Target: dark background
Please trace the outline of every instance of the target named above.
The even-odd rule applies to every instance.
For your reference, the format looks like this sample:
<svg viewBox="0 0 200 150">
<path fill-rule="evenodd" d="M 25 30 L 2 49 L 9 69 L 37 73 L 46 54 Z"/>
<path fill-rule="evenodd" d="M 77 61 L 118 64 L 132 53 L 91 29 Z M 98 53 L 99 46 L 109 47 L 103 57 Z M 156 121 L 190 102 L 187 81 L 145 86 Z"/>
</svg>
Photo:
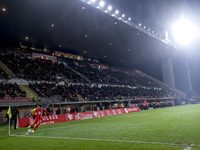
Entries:
<svg viewBox="0 0 200 150">
<path fill-rule="evenodd" d="M 170 57 L 174 59 L 174 70 L 177 88 L 183 91 L 188 91 L 189 87 L 186 70 L 185 56 L 187 56 L 189 64 L 192 81 L 192 85 L 195 92 L 199 92 L 200 85 L 199 80 L 200 73 L 199 49 L 200 45 L 198 39 L 189 45 L 185 47 L 178 45 L 180 51 L 155 39 L 124 23 L 86 4 L 79 0 L 22 0 L 18 1 L 14 0 L 0 0 L 0 4 L 1 10 L 6 7 L 6 11 L 0 11 L 0 44 L 3 46 L 7 45 L 19 47 L 19 43 L 31 46 L 56 50 L 61 50 L 70 53 L 82 55 L 89 58 L 101 60 L 100 62 L 116 66 L 120 66 L 128 68 L 136 68 L 162 81 L 161 62 Z M 147 27 L 156 32 L 164 38 L 165 29 L 169 31 L 170 40 L 175 43 L 171 29 L 172 24 L 182 17 L 188 19 L 198 26 L 200 25 L 199 19 L 200 7 L 200 0 L 112 0 L 105 0 L 106 6 L 109 4 L 113 6 L 113 11 L 117 9 L 127 17 L 131 17 L 133 22 Z M 29 39 L 25 39 L 26 35 Z"/>
</svg>

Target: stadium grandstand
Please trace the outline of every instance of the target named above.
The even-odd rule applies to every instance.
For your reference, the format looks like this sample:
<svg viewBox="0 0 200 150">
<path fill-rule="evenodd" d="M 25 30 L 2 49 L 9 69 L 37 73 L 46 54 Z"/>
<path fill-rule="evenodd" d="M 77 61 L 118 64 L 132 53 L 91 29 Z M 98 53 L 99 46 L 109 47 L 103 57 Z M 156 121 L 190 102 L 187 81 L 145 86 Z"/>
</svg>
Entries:
<svg viewBox="0 0 200 150">
<path fill-rule="evenodd" d="M 93 107 L 98 106 L 103 103 L 103 107 L 107 110 L 110 103 L 114 108 L 117 103 L 121 108 L 121 102 L 126 107 L 131 104 L 139 106 L 146 100 L 153 105 L 165 103 L 163 104 L 174 103 L 179 104 L 187 100 L 186 94 L 176 89 L 175 89 L 156 79 L 147 75 L 139 70 L 113 67 L 99 62 L 94 62 L 86 60 L 78 60 L 56 56 L 53 61 L 47 58 L 53 56 L 40 53 L 40 58 L 34 58 L 35 54 L 30 51 L 25 52 L 19 48 L 13 49 L 6 49 L 2 48 L 0 56 L 1 60 L 2 71 L 6 76 L 1 81 L 1 96 L 0 103 L 1 107 L 14 106 L 21 106 L 21 105 L 29 107 L 38 104 L 48 105 L 62 107 L 63 111 L 58 113 L 66 112 L 67 105 L 68 106 L 76 108 L 81 112 L 81 108 L 85 106 L 88 110 L 92 110 Z M 59 96 L 57 100 L 53 100 L 55 96 Z M 28 114 L 20 114 L 22 118 Z"/>
<path fill-rule="evenodd" d="M 191 119 L 185 110 L 189 110 L 190 104 L 200 104 L 200 87 L 198 67 L 200 63 L 199 58 L 196 54 L 200 45 L 196 44 L 184 46 L 200 35 L 196 30 L 193 38 L 177 42 L 170 28 L 165 25 L 170 15 L 179 19 L 178 15 L 174 15 L 168 8 L 172 3 L 176 4 L 172 12 L 176 11 L 181 2 L 154 1 L 108 0 L 60 0 L 28 1 L 10 2 L 3 0 L 0 13 L 0 129 L 9 122 L 9 136 L 23 137 L 74 140 L 79 140 L 100 142 L 119 142 L 128 144 L 132 143 L 165 145 L 177 148 L 184 147 L 188 150 L 192 147 L 200 148 L 200 142 L 173 137 L 166 140 L 161 138 L 153 140 L 158 136 L 153 135 L 147 139 L 131 135 L 130 139 L 126 138 L 125 134 L 117 138 L 116 133 L 122 134 L 118 128 L 123 130 L 127 128 L 127 132 L 134 131 L 138 133 L 146 129 L 141 126 L 151 127 L 146 119 L 140 119 L 141 123 L 138 127 L 130 128 L 129 124 L 131 120 L 120 121 L 120 119 L 108 119 L 93 124 L 91 118 L 97 118 L 107 116 L 123 116 L 122 119 L 133 118 L 130 114 L 134 112 L 139 116 L 147 116 L 150 121 L 162 124 L 162 118 L 169 118 L 163 114 L 168 114 L 174 122 L 168 126 L 172 130 L 181 126 L 178 122 L 172 126 L 172 124 L 185 114 L 186 118 Z M 94 132 L 98 131 L 98 125 L 103 124 L 101 130 L 108 134 L 97 136 L 89 129 L 85 130 L 89 133 L 87 137 L 79 130 L 87 125 L 79 125 L 83 122 L 64 124 L 65 122 L 91 119 L 87 123 Z M 51 134 L 48 130 L 55 128 L 64 130 L 67 125 L 78 126 L 70 131 L 66 129 L 70 134 L 57 135 L 63 131 Z M 114 128 L 108 125 L 105 129 L 103 121 L 118 120 Z M 109 137 L 111 127 L 115 133 L 108 140 L 105 135 Z M 17 131 L 10 130 L 10 122 L 14 122 L 14 127 Z M 34 122 L 34 115 L 38 117 L 41 112 L 40 121 Z M 160 132 L 153 128 L 147 130 L 150 133 Z M 44 125 L 48 128 L 41 127 L 35 132 L 35 129 L 40 125 Z M 82 149 L 76 146 L 71 146 L 71 149 Z M 180 113 L 177 118 L 172 115 L 177 115 L 176 108 Z M 157 122 L 150 118 L 158 116 Z M 34 130 L 27 130 L 26 127 L 34 127 Z M 194 25 L 189 33 L 193 34 Z M 187 21 L 182 24 L 191 25 Z M 38 133 L 41 128 L 44 133 Z M 197 6 L 197 2 L 190 5 Z M 195 107 L 194 113 L 198 114 Z M 61 123 L 60 126 L 53 123 Z M 180 28 L 176 28 L 177 33 Z M 86 150 L 88 146 L 83 146 Z M 159 14 L 164 16 L 160 18 Z"/>
</svg>

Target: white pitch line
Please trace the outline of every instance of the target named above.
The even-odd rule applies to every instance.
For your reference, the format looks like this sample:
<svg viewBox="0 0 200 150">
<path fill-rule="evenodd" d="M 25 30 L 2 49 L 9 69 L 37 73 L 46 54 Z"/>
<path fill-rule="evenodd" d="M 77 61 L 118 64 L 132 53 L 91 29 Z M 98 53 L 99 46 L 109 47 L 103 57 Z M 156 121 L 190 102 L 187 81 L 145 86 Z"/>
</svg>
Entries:
<svg viewBox="0 0 200 150">
<path fill-rule="evenodd" d="M 193 148 L 191 147 L 186 147 L 186 148 L 182 150 L 191 150 Z"/>
<path fill-rule="evenodd" d="M 84 138 L 80 138 L 64 137 L 58 137 L 42 136 L 35 136 L 27 135 L 29 136 L 23 135 L 16 135 L 12 134 L 14 135 L 9 135 L 12 136 L 28 137 L 36 138 L 40 138 L 55 139 L 60 139 L 75 140 L 93 141 L 97 141 L 110 142 L 116 142 L 129 143 L 133 143 L 148 144 L 154 144 L 165 145 L 180 146 L 196 146 L 200 147 L 200 144 L 188 144 L 182 143 L 184 144 L 169 143 L 165 142 L 167 143 L 161 142 L 155 142 L 139 141 L 134 141 L 118 140 L 102 139 L 96 139 Z M 192 148 L 190 147 L 185 147 L 189 149 L 183 149 L 186 150 L 191 150 L 188 148 Z"/>
</svg>

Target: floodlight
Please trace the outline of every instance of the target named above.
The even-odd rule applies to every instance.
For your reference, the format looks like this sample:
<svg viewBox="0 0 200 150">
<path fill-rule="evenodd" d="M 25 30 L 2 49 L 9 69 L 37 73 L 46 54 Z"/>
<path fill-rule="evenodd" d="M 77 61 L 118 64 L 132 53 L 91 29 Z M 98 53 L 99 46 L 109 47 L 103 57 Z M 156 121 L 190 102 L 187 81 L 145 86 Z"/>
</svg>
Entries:
<svg viewBox="0 0 200 150">
<path fill-rule="evenodd" d="M 112 6 L 109 5 L 107 9 L 110 11 L 112 10 Z"/>
<path fill-rule="evenodd" d="M 129 16 L 128 20 L 130 21 L 131 19 Z"/>
<path fill-rule="evenodd" d="M 6 9 L 7 8 L 2 8 L 2 12 L 3 10 L 5 13 Z"/>
<path fill-rule="evenodd" d="M 141 26 L 141 23 L 139 23 L 139 26 Z"/>
<path fill-rule="evenodd" d="M 99 4 L 101 7 L 104 7 L 105 3 L 104 1 L 100 1 Z"/>
<path fill-rule="evenodd" d="M 185 45 L 188 44 L 197 37 L 198 33 L 196 27 L 197 26 L 195 26 L 190 22 L 188 20 L 182 19 L 180 20 L 173 25 L 173 30 L 174 36 L 176 40 L 179 44 Z"/>
<path fill-rule="evenodd" d="M 116 9 L 115 14 L 119 14 L 119 11 L 117 10 Z"/>
<path fill-rule="evenodd" d="M 125 14 L 122 14 L 122 17 L 125 17 Z"/>
</svg>

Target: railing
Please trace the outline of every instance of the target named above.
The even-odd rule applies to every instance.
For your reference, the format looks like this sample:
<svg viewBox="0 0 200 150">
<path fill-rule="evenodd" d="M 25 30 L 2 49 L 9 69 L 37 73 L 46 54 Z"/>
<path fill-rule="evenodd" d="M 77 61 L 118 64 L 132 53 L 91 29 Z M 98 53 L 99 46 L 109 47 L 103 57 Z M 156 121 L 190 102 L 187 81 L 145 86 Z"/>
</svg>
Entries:
<svg viewBox="0 0 200 150">
<path fill-rule="evenodd" d="M 32 104 L 32 100 L 26 97 L 16 97 L 14 98 L 7 96 L 3 99 L 0 99 L 0 105 L 1 107 L 6 106 L 10 106 L 8 105 L 13 106 L 23 106 Z"/>
</svg>

